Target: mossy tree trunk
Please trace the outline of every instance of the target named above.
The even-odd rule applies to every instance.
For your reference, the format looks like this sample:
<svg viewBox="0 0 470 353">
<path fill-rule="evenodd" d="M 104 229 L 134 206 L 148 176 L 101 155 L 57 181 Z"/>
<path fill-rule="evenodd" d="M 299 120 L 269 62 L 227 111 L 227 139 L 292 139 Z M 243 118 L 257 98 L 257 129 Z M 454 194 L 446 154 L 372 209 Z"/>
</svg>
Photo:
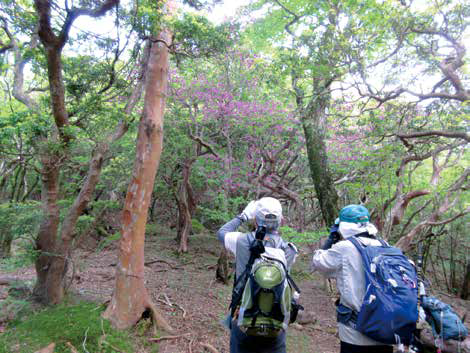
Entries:
<svg viewBox="0 0 470 353">
<path fill-rule="evenodd" d="M 338 210 L 338 195 L 334 186 L 334 182 L 329 167 L 325 141 L 327 118 L 326 113 L 330 103 L 329 87 L 319 87 L 314 91 L 319 92 L 328 92 L 326 93 L 320 93 L 311 99 L 305 108 L 303 108 L 303 98 L 298 97 L 297 101 L 301 115 L 301 120 L 306 142 L 306 146 L 311 176 L 319 203 L 325 225 L 330 226 L 334 221 L 337 216 Z"/>
<path fill-rule="evenodd" d="M 9 258 L 11 255 L 11 246 L 13 238 L 12 233 L 8 230 L 3 230 L 1 235 L 0 233 L 0 259 L 5 258 Z"/>
<path fill-rule="evenodd" d="M 189 234 L 192 228 L 192 217 L 196 208 L 196 202 L 193 190 L 190 181 L 192 167 L 197 157 L 192 158 L 187 158 L 182 165 L 182 178 L 176 196 L 178 208 L 177 240 L 179 244 L 178 253 L 184 253 L 188 252 L 188 242 Z"/>
<path fill-rule="evenodd" d="M 463 278 L 462 286 L 460 294 L 461 299 L 468 300 L 470 297 L 470 256 L 468 255 L 467 255 L 465 272 Z"/>
<path fill-rule="evenodd" d="M 36 274 L 36 283 L 33 292 L 36 299 L 41 302 L 51 304 L 60 301 L 64 294 L 63 280 L 64 276 L 61 272 L 52 274 L 50 270 L 52 262 L 56 253 L 55 245 L 59 241 L 57 237 L 59 225 L 59 208 L 58 203 L 59 181 L 59 166 L 56 159 L 51 156 L 45 155 L 42 159 L 42 168 L 41 173 L 42 183 L 41 204 L 43 213 L 43 217 L 35 243 L 35 250 L 38 251 L 38 256 L 35 262 Z"/>
</svg>

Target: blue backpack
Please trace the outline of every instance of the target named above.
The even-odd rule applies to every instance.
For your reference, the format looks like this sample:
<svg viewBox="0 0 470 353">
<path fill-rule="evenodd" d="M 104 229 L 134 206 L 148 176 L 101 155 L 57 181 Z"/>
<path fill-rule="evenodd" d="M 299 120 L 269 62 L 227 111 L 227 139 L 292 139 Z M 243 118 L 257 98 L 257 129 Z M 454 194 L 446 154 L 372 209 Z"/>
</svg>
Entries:
<svg viewBox="0 0 470 353">
<path fill-rule="evenodd" d="M 348 238 L 360 253 L 363 261 L 365 272 L 365 281 L 366 291 L 360 311 L 352 315 L 355 322 L 354 328 L 368 337 L 384 344 L 409 344 L 413 336 L 418 318 L 418 280 L 415 266 L 398 248 L 390 246 L 381 239 L 382 246 L 364 246 L 355 236 Z"/>
<path fill-rule="evenodd" d="M 426 314 L 426 320 L 432 327 L 434 337 L 442 337 L 443 340 L 455 339 L 456 340 L 463 340 L 468 335 L 468 331 L 458 316 L 449 305 L 444 303 L 435 297 L 424 297 L 422 301 L 422 306 Z"/>
</svg>

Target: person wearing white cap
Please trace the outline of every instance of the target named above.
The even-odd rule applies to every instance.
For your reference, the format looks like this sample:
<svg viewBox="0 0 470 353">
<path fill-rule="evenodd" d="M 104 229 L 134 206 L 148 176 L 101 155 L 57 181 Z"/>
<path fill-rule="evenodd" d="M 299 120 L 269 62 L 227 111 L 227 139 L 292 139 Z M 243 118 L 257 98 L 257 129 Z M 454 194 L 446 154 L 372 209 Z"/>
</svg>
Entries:
<svg viewBox="0 0 470 353">
<path fill-rule="evenodd" d="M 350 241 L 344 241 L 350 237 L 355 236 L 363 244 L 367 246 L 380 246 L 381 242 L 376 238 L 377 230 L 375 226 L 369 222 L 369 212 L 363 205 L 348 205 L 341 210 L 339 218 L 331 229 L 329 238 L 322 248 L 314 253 L 311 267 L 313 271 L 317 271 L 329 278 L 335 278 L 340 297 L 337 308 L 350 308 L 355 312 L 359 312 L 365 295 L 365 278 L 362 258 L 360 253 Z M 369 338 L 356 330 L 348 323 L 338 322 L 340 345 L 341 343 L 340 353 L 393 353 L 393 346 L 380 343 Z M 341 320 L 340 315 L 337 320 Z"/>
<path fill-rule="evenodd" d="M 283 240 L 278 231 L 282 218 L 282 207 L 280 203 L 277 199 L 270 197 L 265 197 L 255 201 L 251 201 L 245 208 L 242 213 L 221 227 L 217 233 L 218 238 L 224 246 L 224 247 L 235 255 L 236 264 L 235 279 L 243 276 L 251 255 L 250 249 L 255 241 L 255 232 L 245 233 L 237 232 L 237 230 L 242 223 L 249 221 L 254 221 L 257 227 L 264 227 L 266 234 L 262 242 L 265 248 L 270 248 L 271 251 L 280 251 L 286 263 L 288 271 L 294 262 L 298 252 L 294 245 Z M 274 337 L 261 337 L 249 335 L 241 330 L 235 320 L 237 318 L 230 316 L 228 319 L 231 332 L 230 343 L 230 353 L 261 353 L 265 352 L 276 353 L 286 353 L 286 338 L 285 331 Z"/>
</svg>

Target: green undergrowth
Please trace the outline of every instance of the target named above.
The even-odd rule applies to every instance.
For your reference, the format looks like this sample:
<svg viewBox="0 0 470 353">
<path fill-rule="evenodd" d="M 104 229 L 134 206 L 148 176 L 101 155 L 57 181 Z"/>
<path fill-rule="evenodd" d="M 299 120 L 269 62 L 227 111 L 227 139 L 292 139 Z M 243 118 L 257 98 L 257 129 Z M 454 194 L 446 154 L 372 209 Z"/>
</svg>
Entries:
<svg viewBox="0 0 470 353">
<path fill-rule="evenodd" d="M 325 236 L 325 232 L 320 230 L 321 231 L 313 231 L 301 232 L 303 233 L 298 232 L 294 229 L 287 226 L 280 227 L 280 232 L 283 238 L 287 241 L 289 241 L 299 245 L 310 243 L 316 243 L 320 238 Z"/>
<path fill-rule="evenodd" d="M 12 272 L 22 268 L 24 268 L 32 265 L 36 256 L 36 252 L 34 250 L 27 248 L 29 249 L 18 249 L 14 254 L 14 255 L 7 258 L 0 259 L 0 272 Z"/>
<path fill-rule="evenodd" d="M 44 309 L 31 315 L 24 315 L 10 322 L 6 331 L 0 335 L 0 353 L 7 353 L 28 353 L 36 351 L 54 342 L 56 346 L 55 353 L 65 352 L 69 353 L 71 349 L 66 342 L 70 342 L 79 352 L 97 352 L 101 353 L 122 352 L 135 352 L 135 342 L 129 331 L 119 331 L 112 328 L 109 322 L 101 318 L 101 313 L 105 310 L 104 306 L 88 302 L 82 302 L 74 305 L 67 305 L 63 304 L 58 306 Z"/>
</svg>

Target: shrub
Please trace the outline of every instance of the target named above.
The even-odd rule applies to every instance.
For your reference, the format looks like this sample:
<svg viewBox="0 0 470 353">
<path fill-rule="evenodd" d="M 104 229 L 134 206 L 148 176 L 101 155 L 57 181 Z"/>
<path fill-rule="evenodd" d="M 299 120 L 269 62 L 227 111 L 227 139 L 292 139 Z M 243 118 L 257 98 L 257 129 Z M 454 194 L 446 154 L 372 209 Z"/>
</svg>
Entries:
<svg viewBox="0 0 470 353">
<path fill-rule="evenodd" d="M 287 226 L 280 227 L 280 232 L 283 238 L 288 241 L 295 243 L 312 243 L 316 242 L 323 236 L 326 234 L 322 231 L 311 231 L 300 233 L 293 229 Z"/>
<path fill-rule="evenodd" d="M 192 219 L 192 230 L 194 234 L 198 234 L 207 233 L 207 231 L 205 227 L 196 219 Z"/>
<path fill-rule="evenodd" d="M 0 258 L 6 258 L 10 257 L 12 244 L 15 239 L 23 239 L 24 241 L 20 243 L 20 247 L 18 257 L 20 257 L 20 262 L 31 262 L 32 258 L 32 241 L 38 230 L 40 224 L 42 213 L 39 202 L 30 201 L 23 203 L 6 203 L 0 204 Z"/>
</svg>

